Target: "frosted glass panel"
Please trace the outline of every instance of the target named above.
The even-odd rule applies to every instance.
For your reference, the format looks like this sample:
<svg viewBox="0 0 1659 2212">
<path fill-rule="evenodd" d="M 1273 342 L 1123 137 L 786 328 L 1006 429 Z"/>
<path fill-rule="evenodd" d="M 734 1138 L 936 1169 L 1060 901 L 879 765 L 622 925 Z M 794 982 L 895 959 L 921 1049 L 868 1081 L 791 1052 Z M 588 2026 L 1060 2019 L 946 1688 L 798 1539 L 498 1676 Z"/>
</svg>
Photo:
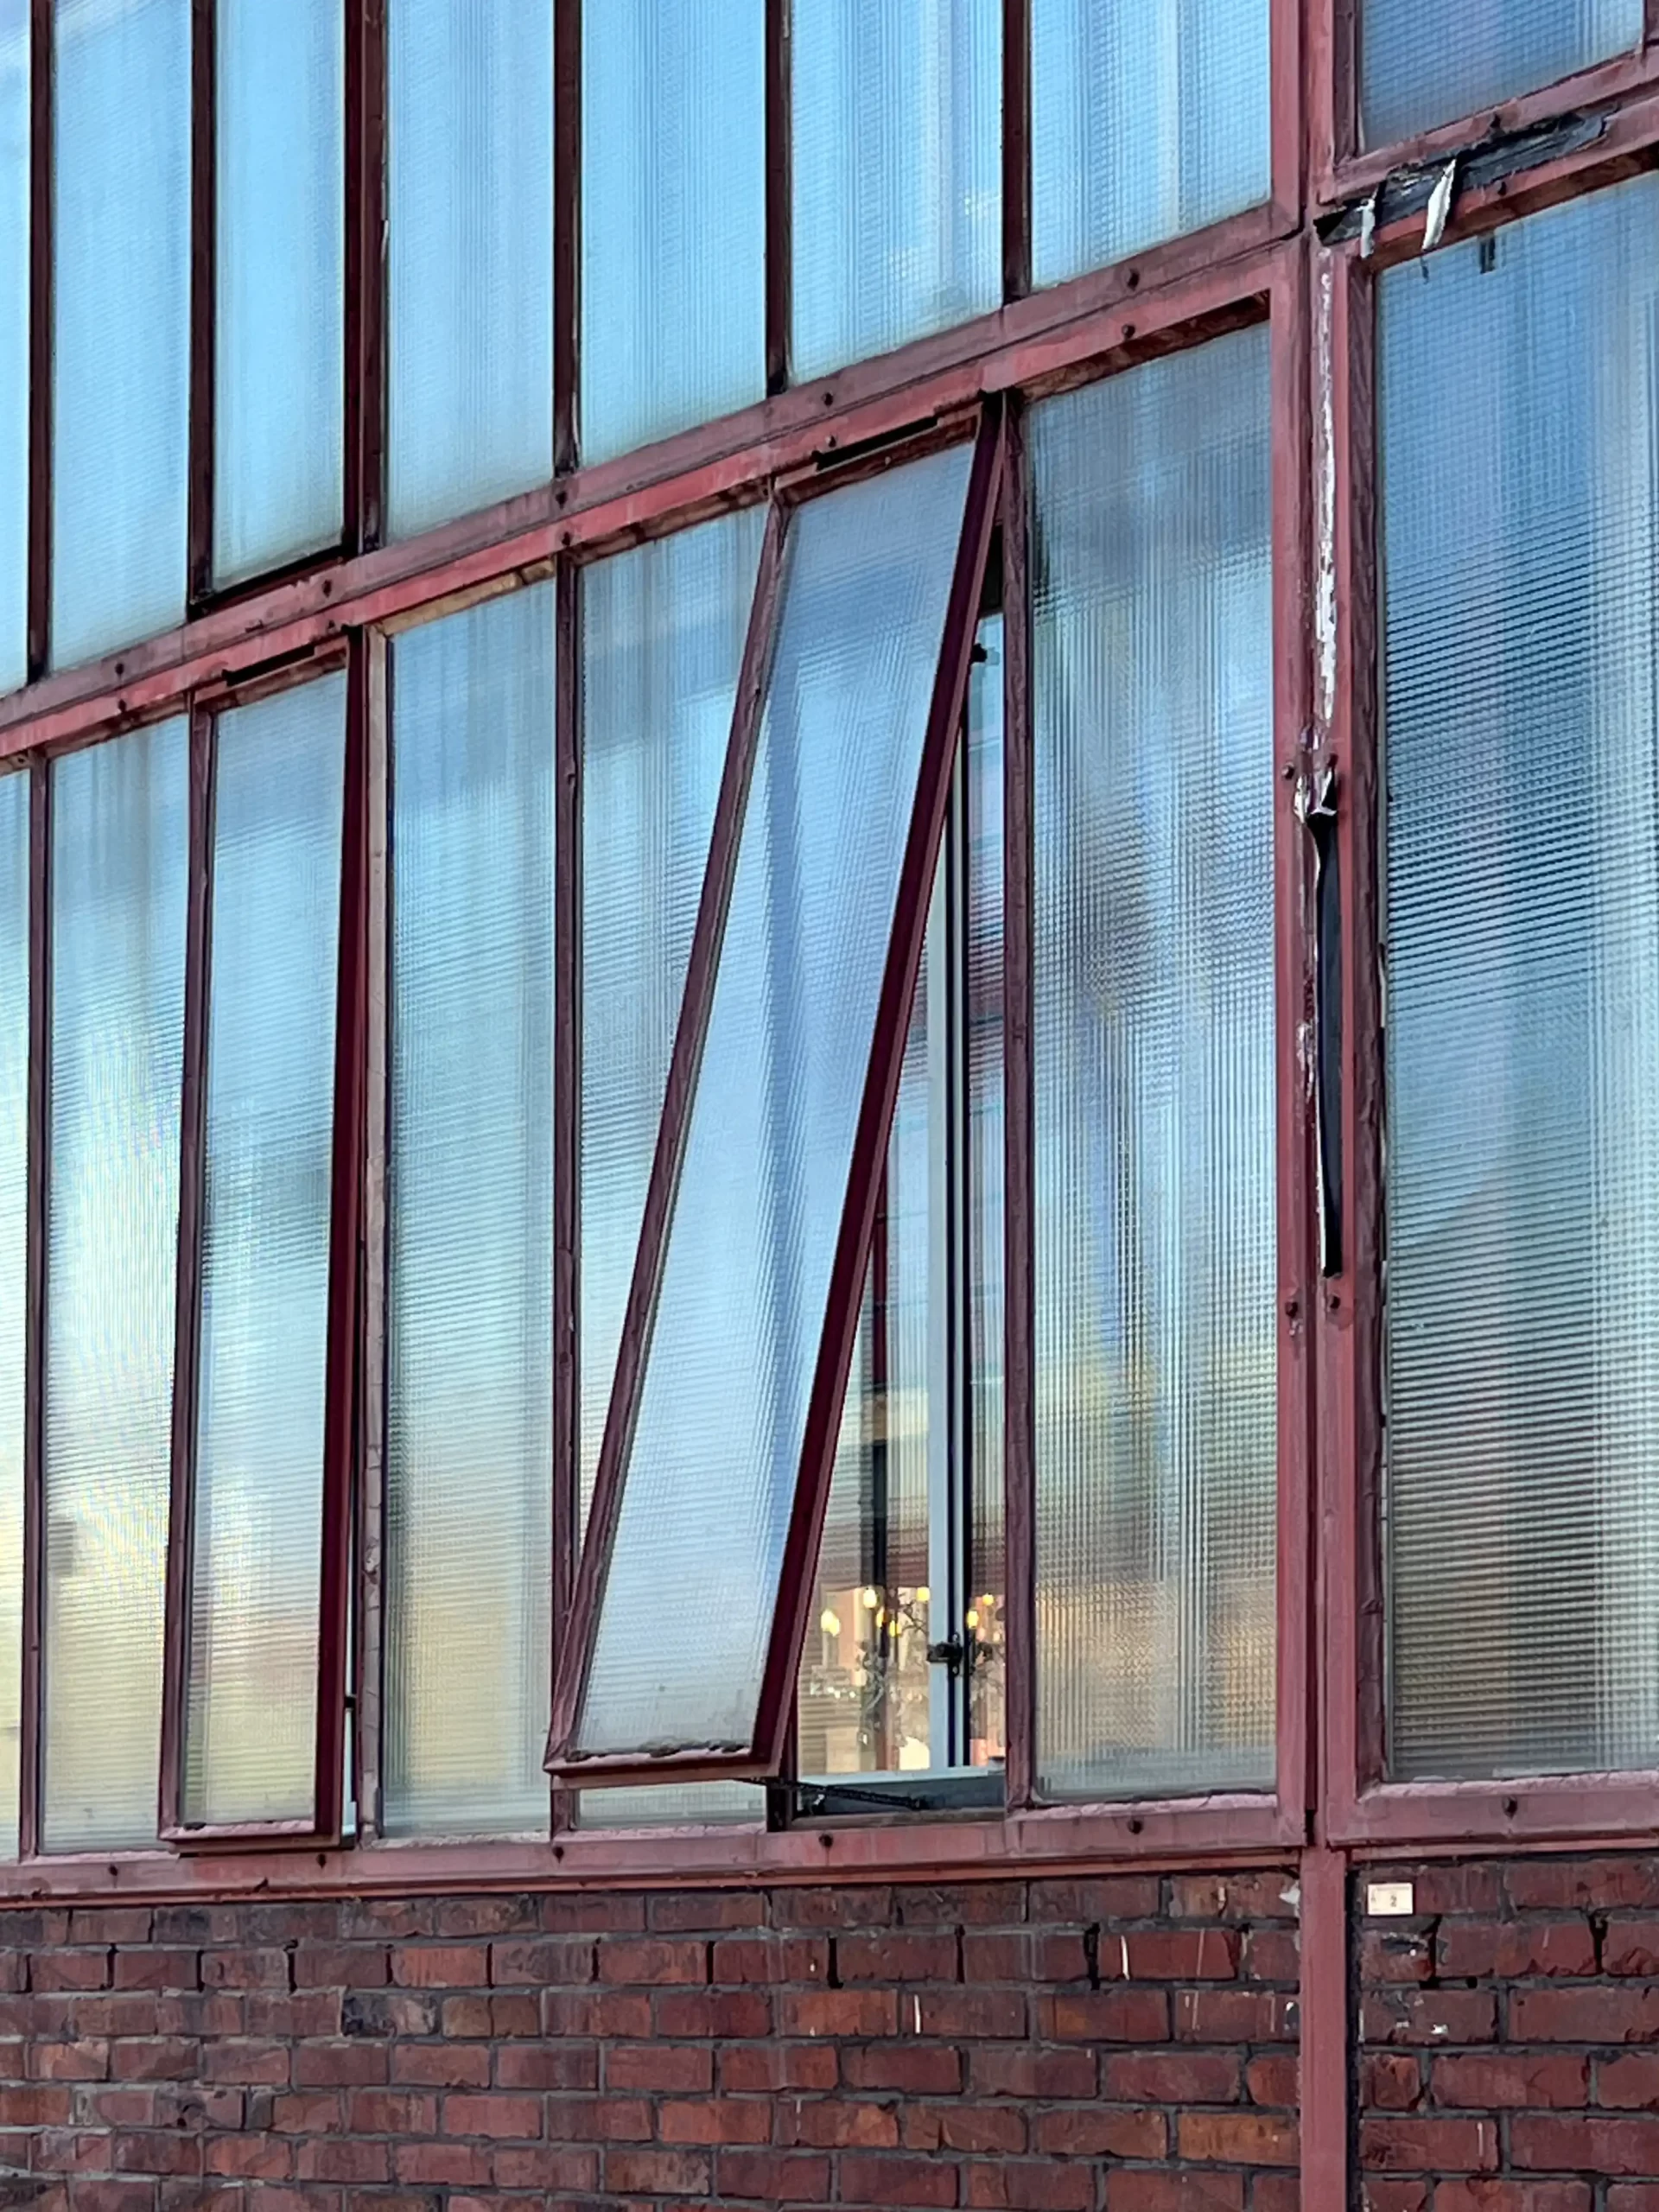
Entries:
<svg viewBox="0 0 1659 2212">
<path fill-rule="evenodd" d="M 766 513 L 758 507 L 597 563 L 582 573 L 582 962 L 580 1465 L 583 1512 L 591 1498 L 723 766 Z"/>
<path fill-rule="evenodd" d="M 1039 286 L 1082 274 L 1266 200 L 1270 188 L 1269 0 L 1032 0 L 1033 276 Z"/>
<path fill-rule="evenodd" d="M 1659 858 L 1655 584 L 1659 549 L 1659 273 L 1653 258 L 1659 182 L 1647 178 L 1446 251 L 1381 283 L 1387 818 L 1388 1274 L 1387 1534 L 1390 1574 L 1392 1766 L 1402 1776 L 1464 1777 L 1659 1764 Z"/>
<path fill-rule="evenodd" d="M 1033 409 L 1035 817 L 1034 1071 L 1038 1766 L 1052 1796 L 1128 1795 L 1272 1783 L 1274 1726 L 1275 1219 L 1272 669 L 1268 334 L 1256 327 Z"/>
<path fill-rule="evenodd" d="M 550 1805 L 543 1761 L 550 1701 L 554 745 L 554 588 L 547 583 L 449 617 L 396 639 L 392 657 L 393 765 L 387 1509 L 387 1722 L 385 1819 L 392 1831 L 546 1829 Z"/>
<path fill-rule="evenodd" d="M 763 0 L 584 0 L 582 29 L 583 86 L 581 427 L 584 459 L 609 457 L 760 398 L 765 391 L 765 63 Z"/>
<path fill-rule="evenodd" d="M 29 824 L 29 778 L 26 770 L 0 779 L 0 1856 L 16 1856 L 18 1846 L 19 1755 L 21 1731 L 26 1251 L 28 1170 Z"/>
<path fill-rule="evenodd" d="M 1001 0 L 797 0 L 792 16 L 794 375 L 803 380 L 995 308 L 1001 297 Z"/>
<path fill-rule="evenodd" d="M 337 542 L 342 527 L 344 348 L 344 0 L 217 0 L 217 192 L 214 581 L 229 583 Z"/>
<path fill-rule="evenodd" d="M 0 694 L 22 683 L 26 671 L 29 433 L 29 0 L 0 0 Z"/>
<path fill-rule="evenodd" d="M 219 717 L 215 796 L 196 1477 L 183 1810 L 189 1823 L 301 1819 L 314 1811 L 332 1148 L 346 683 L 343 673 Z"/>
<path fill-rule="evenodd" d="M 156 1839 L 175 1324 L 188 866 L 188 730 L 181 718 L 62 759 L 54 764 L 50 1156 L 45 1364 L 44 1840 L 52 1850 L 143 1845 Z"/>
<path fill-rule="evenodd" d="M 970 454 L 961 447 L 807 505 L 791 523 L 780 621 L 716 984 L 578 1742 L 588 1751 L 749 1741 L 848 1173 L 963 506 Z M 665 1588 L 696 1612 L 696 1633 L 663 1632 Z"/>
<path fill-rule="evenodd" d="M 389 0 L 389 531 L 404 537 L 550 480 L 552 471 L 552 12 L 549 0 L 484 6 L 476 0 Z"/>
<path fill-rule="evenodd" d="M 1366 144 L 1384 144 L 1554 81 L 1639 45 L 1643 32 L 1643 0 L 1467 0 L 1453 10 L 1437 8 L 1426 0 L 1368 0 L 1360 10 L 1362 130 Z"/>
<path fill-rule="evenodd" d="M 51 660 L 64 667 L 172 626 L 183 616 L 187 558 L 190 237 L 190 0 L 56 0 Z"/>
</svg>

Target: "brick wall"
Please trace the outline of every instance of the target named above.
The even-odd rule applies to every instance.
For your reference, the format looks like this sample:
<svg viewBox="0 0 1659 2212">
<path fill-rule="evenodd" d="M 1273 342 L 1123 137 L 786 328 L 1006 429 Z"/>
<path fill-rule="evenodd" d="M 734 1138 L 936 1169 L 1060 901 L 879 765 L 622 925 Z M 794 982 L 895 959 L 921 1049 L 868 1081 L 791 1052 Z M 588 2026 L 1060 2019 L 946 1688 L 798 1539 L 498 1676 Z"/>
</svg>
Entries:
<svg viewBox="0 0 1659 2212">
<path fill-rule="evenodd" d="M 1366 2212 L 1659 2212 L 1659 1858 L 1548 1858 L 1365 1869 L 1369 1878 L 1412 1879 L 1418 1913 L 1409 1920 L 1365 1920 L 1360 1886 L 1358 2146 Z"/>
<path fill-rule="evenodd" d="M 719 2204 L 1032 2208 L 1033 2212 L 1295 2212 L 1296 1944 L 1289 1875 L 1003 1882 L 960 1887 L 623 1894 L 15 1913 L 0 1920 L 0 2203 L 86 2212 L 506 2212 L 506 2207 L 608 2208 Z"/>
</svg>

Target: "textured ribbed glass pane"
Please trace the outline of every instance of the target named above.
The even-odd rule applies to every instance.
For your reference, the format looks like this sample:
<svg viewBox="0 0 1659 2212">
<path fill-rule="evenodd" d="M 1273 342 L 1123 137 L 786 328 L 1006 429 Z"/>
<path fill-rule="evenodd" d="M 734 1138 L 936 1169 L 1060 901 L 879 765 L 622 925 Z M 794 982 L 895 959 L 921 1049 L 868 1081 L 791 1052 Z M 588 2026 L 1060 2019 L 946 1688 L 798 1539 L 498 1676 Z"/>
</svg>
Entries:
<svg viewBox="0 0 1659 2212">
<path fill-rule="evenodd" d="M 24 772 L 0 779 L 0 1855 L 15 1856 L 17 1852 L 22 1650 L 26 1234 L 28 1169 L 29 824 L 29 778 Z"/>
<path fill-rule="evenodd" d="M 794 373 L 804 379 L 995 308 L 1001 297 L 1001 0 L 797 0 L 792 16 Z"/>
<path fill-rule="evenodd" d="M 314 1809 L 332 1137 L 346 679 L 340 674 L 219 717 L 215 795 L 197 1449 L 184 1802 L 186 1821 L 213 1823 L 302 1818 Z"/>
<path fill-rule="evenodd" d="M 394 1830 L 543 1829 L 550 1812 L 543 1757 L 550 1691 L 554 613 L 550 583 L 493 601 L 403 636 L 394 643 L 387 1600 L 386 1822 Z"/>
<path fill-rule="evenodd" d="M 547 480 L 552 474 L 552 9 L 546 0 L 480 5 L 478 0 L 389 0 L 389 526 L 393 536 L 409 536 Z"/>
<path fill-rule="evenodd" d="M 765 390 L 764 0 L 584 0 L 583 25 L 582 435 L 585 459 L 611 456 L 760 398 Z"/>
<path fill-rule="evenodd" d="M 1659 1764 L 1659 958 L 1656 578 L 1659 546 L 1659 183 L 1648 178 L 1433 257 L 1382 282 L 1380 360 L 1384 482 L 1388 1096 L 1388 1494 L 1394 1770 L 1409 1777 L 1602 1769 Z"/>
<path fill-rule="evenodd" d="M 1362 131 L 1366 144 L 1381 145 L 1554 81 L 1641 43 L 1643 0 L 1465 0 L 1452 10 L 1434 6 L 1428 0 L 1365 0 L 1360 10 Z"/>
<path fill-rule="evenodd" d="M 51 1086 L 45 1386 L 44 1837 L 52 1849 L 143 1845 L 156 1838 L 175 1322 L 188 864 L 188 729 L 181 718 L 60 760 L 53 766 Z"/>
<path fill-rule="evenodd" d="M 53 449 L 52 662 L 63 667 L 167 628 L 182 618 L 186 582 L 189 353 L 191 0 L 55 0 Z"/>
<path fill-rule="evenodd" d="M 969 455 L 958 448 L 806 505 L 792 521 L 779 628 L 711 1012 L 578 1742 L 587 1751 L 749 1741 L 840 1217 L 963 504 Z M 665 1618 L 664 1589 L 683 1592 L 682 1610 Z"/>
<path fill-rule="evenodd" d="M 29 457 L 29 0 L 0 0 L 0 694 L 21 683 L 25 676 Z"/>
<path fill-rule="evenodd" d="M 1034 1095 L 1039 1773 L 1051 1795 L 1129 1794 L 1272 1783 L 1274 1713 L 1275 1230 L 1268 346 L 1259 327 L 1116 378 L 1033 410 L 1035 812 Z"/>
<path fill-rule="evenodd" d="M 582 960 L 580 1466 L 583 1513 L 592 1494 L 724 761 L 766 513 L 758 507 L 595 564 L 582 574 Z"/>
<path fill-rule="evenodd" d="M 1071 278 L 1263 201 L 1269 192 L 1269 0 L 1033 0 L 1033 272 L 1039 285 Z"/>
<path fill-rule="evenodd" d="M 337 541 L 342 526 L 344 245 L 344 0 L 217 0 L 217 175 L 214 572 L 218 582 L 234 582 Z"/>
</svg>

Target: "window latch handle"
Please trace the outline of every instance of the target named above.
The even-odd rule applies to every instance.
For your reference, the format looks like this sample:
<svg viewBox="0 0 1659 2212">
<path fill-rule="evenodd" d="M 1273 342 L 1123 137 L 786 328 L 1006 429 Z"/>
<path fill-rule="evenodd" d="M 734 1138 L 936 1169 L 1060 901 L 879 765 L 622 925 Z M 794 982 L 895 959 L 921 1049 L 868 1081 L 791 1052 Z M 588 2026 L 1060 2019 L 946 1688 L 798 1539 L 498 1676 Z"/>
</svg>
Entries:
<svg viewBox="0 0 1659 2212">
<path fill-rule="evenodd" d="M 1335 766 L 1327 762 L 1309 766 L 1297 780 L 1295 813 L 1308 836 L 1312 849 L 1314 926 L 1313 957 L 1313 1035 L 1310 1073 L 1315 1128 L 1315 1165 L 1320 1271 L 1326 1279 L 1340 1273 L 1343 1266 L 1342 1093 L 1342 923 L 1338 841 L 1338 779 Z"/>
<path fill-rule="evenodd" d="M 925 1649 L 928 1663 L 945 1665 L 954 1675 L 961 1673 L 965 1661 L 965 1647 L 959 1638 L 954 1638 L 930 1643 Z"/>
</svg>

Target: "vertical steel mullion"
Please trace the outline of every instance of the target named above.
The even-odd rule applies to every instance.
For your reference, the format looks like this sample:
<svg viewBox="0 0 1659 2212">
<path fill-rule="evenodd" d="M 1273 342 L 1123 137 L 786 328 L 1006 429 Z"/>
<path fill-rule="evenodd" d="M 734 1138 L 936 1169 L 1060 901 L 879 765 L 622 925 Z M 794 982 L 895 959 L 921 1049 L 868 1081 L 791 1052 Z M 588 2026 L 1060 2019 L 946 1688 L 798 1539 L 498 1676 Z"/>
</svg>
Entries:
<svg viewBox="0 0 1659 2212">
<path fill-rule="evenodd" d="M 26 667 L 30 682 L 42 677 L 48 667 L 51 588 L 54 261 L 54 12 L 52 0 L 30 0 L 30 156 L 29 486 Z"/>
<path fill-rule="evenodd" d="M 1031 132 L 1031 0 L 1002 0 L 1002 233 L 1001 246 L 1003 299 L 1009 302 L 1025 296 L 1032 289 Z"/>
<path fill-rule="evenodd" d="M 793 273 L 792 217 L 792 67 L 791 0 L 766 0 L 765 191 L 766 240 L 766 391 L 771 397 L 787 390 L 791 376 Z"/>
<path fill-rule="evenodd" d="M 42 1845 L 43 1641 L 45 1590 L 44 1443 L 48 1206 L 49 1185 L 51 985 L 51 768 L 38 758 L 27 772 L 30 776 L 29 889 L 29 1043 L 26 1237 L 23 1569 L 19 1765 L 19 1855 L 25 1859 L 38 1853 Z"/>
<path fill-rule="evenodd" d="M 555 1045 L 553 1078 L 553 1323 L 552 1678 L 556 1676 L 582 1543 L 580 1482 L 580 1153 L 582 1008 L 581 879 L 581 616 L 579 570 L 568 559 L 560 565 L 556 582 Z M 555 1830 L 575 1826 L 578 1795 L 554 1785 L 551 1811 Z"/>
<path fill-rule="evenodd" d="M 209 709 L 193 706 L 190 721 L 187 938 L 168 1529 L 167 1547 L 157 1832 L 166 1837 L 183 1827 L 192 1599 L 194 1567 L 194 1506 L 200 1324 L 200 1267 L 205 1181 L 206 1089 L 211 985 L 213 811 L 217 747 L 216 718 Z"/>
<path fill-rule="evenodd" d="M 192 0 L 190 206 L 191 251 L 188 422 L 188 604 L 194 610 L 207 603 L 213 590 L 216 387 L 217 151 L 216 0 Z"/>
<path fill-rule="evenodd" d="M 556 474 L 568 474 L 578 465 L 580 436 L 579 378 L 581 304 L 582 93 L 582 0 L 554 0 L 554 270 L 553 274 L 554 462 Z"/>
<path fill-rule="evenodd" d="M 386 0 L 346 0 L 346 112 L 344 189 L 346 197 L 343 397 L 345 451 L 344 544 L 349 555 L 377 547 L 384 534 L 387 430 L 386 326 L 386 148 L 387 144 Z"/>
</svg>

